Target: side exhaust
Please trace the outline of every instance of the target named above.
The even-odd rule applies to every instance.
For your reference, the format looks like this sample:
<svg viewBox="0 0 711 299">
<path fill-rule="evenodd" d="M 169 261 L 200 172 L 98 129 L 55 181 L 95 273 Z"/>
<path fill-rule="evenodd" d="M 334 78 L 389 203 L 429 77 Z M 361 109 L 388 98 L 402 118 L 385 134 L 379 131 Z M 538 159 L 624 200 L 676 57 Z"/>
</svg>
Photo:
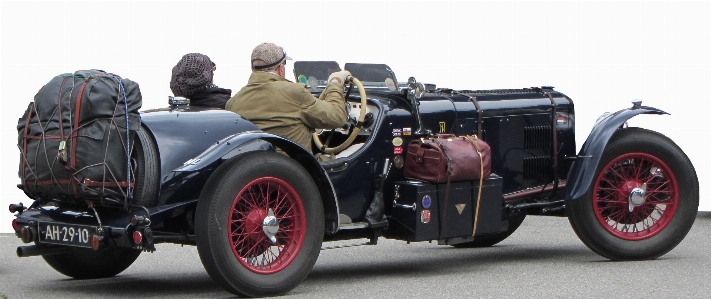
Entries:
<svg viewBox="0 0 711 299">
<path fill-rule="evenodd" d="M 67 247 L 58 246 L 46 247 L 39 247 L 35 245 L 28 246 L 21 246 L 17 247 L 17 257 L 26 257 L 42 255 L 49 255 L 56 254 L 67 253 L 71 251 L 71 249 Z"/>
</svg>

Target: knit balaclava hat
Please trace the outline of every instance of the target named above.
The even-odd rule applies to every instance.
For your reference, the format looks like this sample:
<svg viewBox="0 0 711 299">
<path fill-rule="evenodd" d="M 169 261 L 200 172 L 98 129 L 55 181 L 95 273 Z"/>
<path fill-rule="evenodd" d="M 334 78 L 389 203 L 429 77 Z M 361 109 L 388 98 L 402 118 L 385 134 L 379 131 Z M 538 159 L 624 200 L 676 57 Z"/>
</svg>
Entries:
<svg viewBox="0 0 711 299">
<path fill-rule="evenodd" d="M 189 96 L 206 87 L 212 82 L 213 74 L 213 68 L 215 65 L 208 56 L 198 53 L 190 53 L 183 56 L 181 60 L 173 67 L 170 85 L 171 90 L 175 96 Z"/>
</svg>

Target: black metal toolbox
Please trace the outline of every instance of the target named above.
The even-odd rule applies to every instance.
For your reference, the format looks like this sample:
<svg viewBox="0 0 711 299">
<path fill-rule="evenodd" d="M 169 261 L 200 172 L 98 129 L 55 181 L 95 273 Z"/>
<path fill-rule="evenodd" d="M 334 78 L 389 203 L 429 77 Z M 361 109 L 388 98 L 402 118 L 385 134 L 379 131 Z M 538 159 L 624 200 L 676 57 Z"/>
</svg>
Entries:
<svg viewBox="0 0 711 299">
<path fill-rule="evenodd" d="M 503 203 L 502 186 L 502 178 L 493 175 L 485 180 L 481 190 L 481 195 L 477 209 L 477 202 L 479 190 L 479 181 L 469 181 L 450 183 L 448 189 L 446 183 L 435 184 L 419 181 L 401 181 L 395 182 L 393 207 L 391 218 L 405 228 L 406 233 L 410 234 L 407 239 L 413 241 L 422 241 L 498 233 L 501 229 L 501 211 Z M 476 222 L 476 231 L 473 230 Z"/>
</svg>

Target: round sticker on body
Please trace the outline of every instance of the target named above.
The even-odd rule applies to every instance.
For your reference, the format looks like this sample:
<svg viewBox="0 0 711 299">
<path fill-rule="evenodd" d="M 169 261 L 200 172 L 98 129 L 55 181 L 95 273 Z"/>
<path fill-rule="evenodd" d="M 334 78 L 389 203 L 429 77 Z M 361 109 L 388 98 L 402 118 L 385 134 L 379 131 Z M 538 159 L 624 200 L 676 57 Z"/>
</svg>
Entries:
<svg viewBox="0 0 711 299">
<path fill-rule="evenodd" d="M 422 204 L 423 208 L 428 209 L 430 208 L 432 201 L 431 202 L 431 197 L 429 195 L 425 195 L 422 199 Z"/>
<path fill-rule="evenodd" d="M 401 146 L 403 143 L 403 139 L 399 137 L 395 137 L 392 141 L 392 144 L 395 146 Z"/>
</svg>

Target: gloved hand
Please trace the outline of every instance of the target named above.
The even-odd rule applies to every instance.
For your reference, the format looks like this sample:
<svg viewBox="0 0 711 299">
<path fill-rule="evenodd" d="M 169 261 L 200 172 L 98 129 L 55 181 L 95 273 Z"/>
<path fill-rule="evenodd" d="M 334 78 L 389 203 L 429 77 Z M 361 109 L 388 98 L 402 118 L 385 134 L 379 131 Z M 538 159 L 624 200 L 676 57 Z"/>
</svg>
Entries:
<svg viewBox="0 0 711 299">
<path fill-rule="evenodd" d="M 328 79 L 328 82 L 330 82 L 335 79 L 336 79 L 343 85 L 345 85 L 347 77 L 352 75 L 351 74 L 349 71 L 339 71 L 331 74 Z"/>
</svg>

